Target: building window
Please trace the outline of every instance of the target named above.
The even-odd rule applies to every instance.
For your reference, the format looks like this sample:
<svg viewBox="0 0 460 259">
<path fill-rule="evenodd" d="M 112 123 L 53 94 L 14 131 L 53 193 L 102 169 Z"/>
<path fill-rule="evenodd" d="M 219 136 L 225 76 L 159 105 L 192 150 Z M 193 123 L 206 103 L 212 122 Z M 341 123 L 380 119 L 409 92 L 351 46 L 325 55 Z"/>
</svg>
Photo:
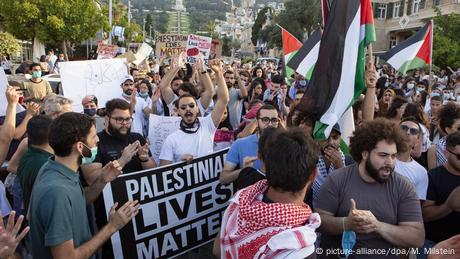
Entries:
<svg viewBox="0 0 460 259">
<path fill-rule="evenodd" d="M 377 19 L 385 19 L 386 17 L 387 8 L 387 4 L 378 4 L 377 7 Z"/>
<path fill-rule="evenodd" d="M 396 36 L 391 36 L 390 39 L 390 45 L 389 47 L 390 49 L 396 45 L 397 45 L 397 41 Z"/>
<path fill-rule="evenodd" d="M 399 17 L 399 15 L 401 4 L 400 2 L 396 2 L 395 4 L 394 2 L 393 11 L 393 18 L 395 18 Z"/>
<path fill-rule="evenodd" d="M 437 6 L 440 5 L 440 0 L 433 0 L 433 6 Z"/>
<path fill-rule="evenodd" d="M 417 14 L 418 13 L 420 8 L 420 4 L 421 0 L 414 0 L 413 3 L 412 8 L 412 12 L 410 13 L 415 14 Z"/>
</svg>

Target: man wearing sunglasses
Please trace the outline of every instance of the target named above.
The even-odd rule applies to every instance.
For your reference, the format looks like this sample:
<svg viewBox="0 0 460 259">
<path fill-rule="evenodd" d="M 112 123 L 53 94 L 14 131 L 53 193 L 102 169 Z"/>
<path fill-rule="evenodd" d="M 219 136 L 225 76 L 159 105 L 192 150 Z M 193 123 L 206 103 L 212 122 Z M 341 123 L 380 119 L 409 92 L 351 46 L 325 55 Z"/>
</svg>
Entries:
<svg viewBox="0 0 460 259">
<path fill-rule="evenodd" d="M 199 110 L 196 98 L 194 96 L 187 94 L 180 96 L 178 100 L 178 113 L 181 118 L 180 125 L 180 129 L 174 132 L 167 137 L 163 145 L 160 156 L 160 165 L 165 165 L 181 161 L 186 161 L 190 162 L 193 158 L 213 153 L 214 147 L 214 134 L 221 120 L 229 101 L 229 96 L 222 69 L 219 60 L 212 60 L 210 63 L 211 69 L 216 73 L 218 82 L 218 88 L 217 92 L 218 98 L 214 109 L 211 114 L 205 117 L 198 118 Z"/>
<path fill-rule="evenodd" d="M 440 242 L 460 233 L 460 211 L 456 211 L 454 206 L 455 200 L 459 201 L 460 175 L 460 132 L 456 132 L 447 136 L 446 141 L 446 147 L 445 154 L 447 161 L 444 165 L 432 169 L 428 171 L 429 181 L 426 199 L 422 204 L 422 212 L 425 223 L 426 237 L 425 246 L 429 248 L 436 243 Z"/>
<path fill-rule="evenodd" d="M 419 149 L 421 142 L 422 132 L 419 124 L 414 117 L 408 117 L 401 120 L 400 124 L 400 128 L 403 132 L 406 137 L 406 145 L 405 149 L 398 150 L 397 157 L 395 165 L 395 172 L 396 172 L 408 178 L 410 182 L 414 184 L 418 198 L 422 201 L 426 199 L 426 193 L 428 185 L 428 179 L 427 170 L 411 157 L 413 150 Z"/>
</svg>

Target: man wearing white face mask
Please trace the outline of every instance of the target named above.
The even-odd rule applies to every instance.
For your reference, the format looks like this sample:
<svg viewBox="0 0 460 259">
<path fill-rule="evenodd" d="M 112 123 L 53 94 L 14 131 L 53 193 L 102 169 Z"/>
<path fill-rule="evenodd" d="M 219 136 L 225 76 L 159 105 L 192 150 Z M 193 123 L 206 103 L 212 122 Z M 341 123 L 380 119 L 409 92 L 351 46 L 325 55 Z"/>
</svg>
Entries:
<svg viewBox="0 0 460 259">
<path fill-rule="evenodd" d="M 42 76 L 41 72 L 41 68 L 40 64 L 36 63 L 32 63 L 30 66 L 30 70 L 32 74 L 32 78 L 28 81 L 24 82 L 24 87 L 27 91 L 26 97 L 25 100 L 33 99 L 38 100 L 43 100 L 45 97 L 53 92 L 49 82 L 42 78 L 40 77 Z"/>
</svg>

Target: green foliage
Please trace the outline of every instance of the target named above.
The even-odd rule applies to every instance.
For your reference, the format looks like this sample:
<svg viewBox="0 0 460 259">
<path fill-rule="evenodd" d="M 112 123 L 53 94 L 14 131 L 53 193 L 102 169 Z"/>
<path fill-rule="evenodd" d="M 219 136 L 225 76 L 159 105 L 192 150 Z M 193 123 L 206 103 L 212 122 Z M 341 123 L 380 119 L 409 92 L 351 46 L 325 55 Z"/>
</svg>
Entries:
<svg viewBox="0 0 460 259">
<path fill-rule="evenodd" d="M 262 26 L 265 24 L 266 20 L 266 13 L 272 8 L 268 7 L 264 7 L 258 13 L 253 26 L 252 29 L 251 41 L 255 47 L 257 45 L 257 41 L 262 35 L 261 36 Z"/>
<path fill-rule="evenodd" d="M 433 54 L 433 63 L 441 68 L 445 68 L 449 66 L 455 69 L 460 67 L 460 38 L 457 36 L 460 35 L 460 14 L 453 13 L 446 15 L 442 15 L 439 9 L 436 8 L 437 15 L 434 19 L 434 31 Z"/>
<path fill-rule="evenodd" d="M 12 0 L 2 0 L 0 3 L 0 15 L 4 20 L 4 29 L 18 38 L 30 40 L 37 36 L 42 42 L 49 43 L 60 43 L 65 41 L 73 43 L 79 43 L 96 35 L 97 31 L 106 24 L 106 18 L 95 1 L 81 0 L 74 0 L 70 1 L 62 0 L 26 0 L 22 1 Z"/>
<path fill-rule="evenodd" d="M 9 33 L 4 32 L 0 32 L 0 55 L 12 55 L 21 50 L 21 46 L 17 41 L 15 37 Z"/>
</svg>

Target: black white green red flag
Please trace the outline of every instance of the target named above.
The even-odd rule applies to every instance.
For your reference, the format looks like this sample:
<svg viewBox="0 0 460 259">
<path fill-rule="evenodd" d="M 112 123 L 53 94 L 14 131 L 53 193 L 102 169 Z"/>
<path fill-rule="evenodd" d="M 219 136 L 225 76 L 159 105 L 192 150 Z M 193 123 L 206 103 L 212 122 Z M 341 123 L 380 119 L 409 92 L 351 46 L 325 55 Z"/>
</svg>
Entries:
<svg viewBox="0 0 460 259">
<path fill-rule="evenodd" d="M 287 64 L 287 66 L 293 69 L 298 73 L 304 76 L 308 80 L 310 80 L 318 57 L 321 37 L 322 32 L 321 29 L 316 29 L 304 43 L 300 49 L 292 56 Z"/>
<path fill-rule="evenodd" d="M 299 40 L 286 30 L 282 27 L 278 25 L 280 27 L 282 35 L 282 41 L 284 60 L 284 64 L 287 64 L 290 60 L 293 55 L 301 48 L 302 44 Z M 285 65 L 286 78 L 290 78 L 293 73 L 294 75 L 294 70 L 289 67 Z"/>
<path fill-rule="evenodd" d="M 365 69 L 365 53 L 367 45 L 376 40 L 372 7 L 370 0 L 334 0 L 331 4 L 324 31 L 321 40 L 317 62 L 309 85 L 302 101 L 302 107 L 306 107 L 318 120 L 315 125 L 314 137 L 322 139 L 328 137 L 332 128 L 365 89 L 364 73 Z"/>
<path fill-rule="evenodd" d="M 404 74 L 409 70 L 422 67 L 431 63 L 432 47 L 433 23 L 432 21 L 427 24 L 411 37 L 392 48 L 381 56 L 380 57 L 386 61 L 398 71 L 399 73 Z"/>
</svg>

